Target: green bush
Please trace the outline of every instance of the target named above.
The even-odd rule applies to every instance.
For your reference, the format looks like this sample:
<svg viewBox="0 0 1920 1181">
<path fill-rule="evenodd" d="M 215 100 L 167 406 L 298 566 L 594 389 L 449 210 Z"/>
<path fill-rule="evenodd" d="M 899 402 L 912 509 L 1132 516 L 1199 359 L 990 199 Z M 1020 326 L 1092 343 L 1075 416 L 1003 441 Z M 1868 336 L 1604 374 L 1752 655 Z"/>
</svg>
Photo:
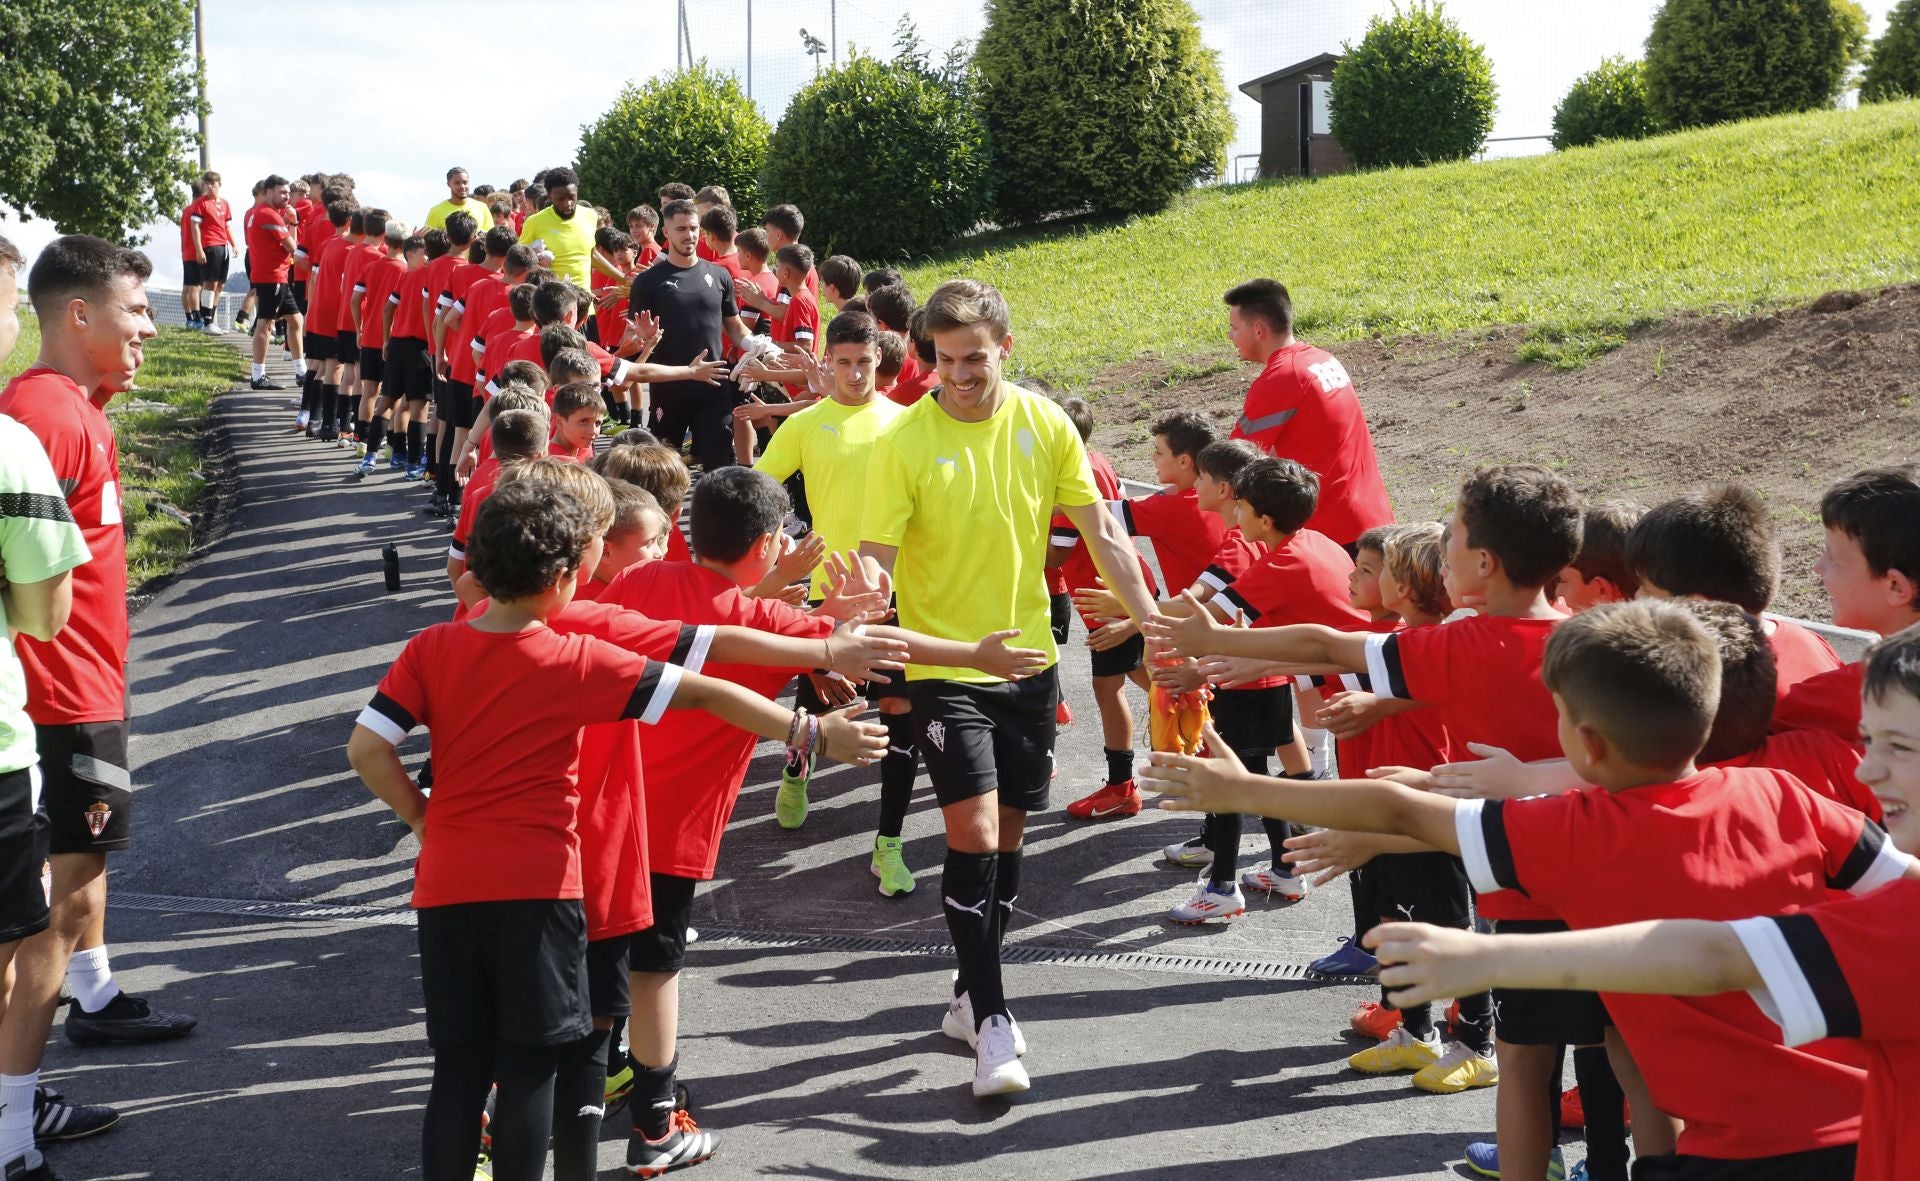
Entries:
<svg viewBox="0 0 1920 1181">
<path fill-rule="evenodd" d="M 1332 89 L 1331 131 L 1348 155 L 1361 167 L 1416 165 L 1470 157 L 1483 147 L 1492 125 L 1496 98 L 1490 60 L 1483 47 L 1472 41 L 1437 3 L 1416 2 L 1403 9 L 1397 2 L 1390 18 L 1373 17 L 1359 46 L 1343 45 L 1343 57 L 1335 68 Z"/>
<path fill-rule="evenodd" d="M 846 253 L 864 260 L 899 259 L 938 246 L 976 227 L 988 210 L 986 137 L 964 85 L 957 85 L 907 61 L 884 62 L 856 52 L 843 64 L 824 72 L 795 95 L 771 139 L 761 190 L 769 203 L 792 202 L 806 214 L 809 241 L 820 254 Z"/>
<path fill-rule="evenodd" d="M 1603 140 L 1642 138 L 1655 130 L 1647 103 L 1643 63 L 1614 56 L 1603 61 L 1596 69 L 1578 78 L 1554 111 L 1551 141 L 1556 150 L 1589 145 Z"/>
<path fill-rule="evenodd" d="M 1886 31 L 1875 44 L 1861 84 L 1860 97 L 1863 102 L 1889 101 L 1920 96 L 1920 0 L 1902 0 L 1889 13 Z"/>
<path fill-rule="evenodd" d="M 627 208 L 656 202 L 659 186 L 677 181 L 699 187 L 711 184 L 725 185 L 744 220 L 760 213 L 758 187 L 770 133 L 766 121 L 732 75 L 719 73 L 702 60 L 689 68 L 626 87 L 612 106 L 594 123 L 583 127 L 577 163 L 582 198 L 609 208 L 622 226 Z"/>
<path fill-rule="evenodd" d="M 1668 130 L 1829 107 L 1840 93 L 1857 51 L 1859 34 L 1852 14 L 1832 0 L 1667 0 L 1655 18 L 1647 43 L 1646 82 L 1649 104 L 1657 124 Z"/>
<path fill-rule="evenodd" d="M 982 117 L 990 143 L 996 211 L 1005 224 L 1032 222 L 1055 213 L 1086 210 L 1125 214 L 1158 210 L 1198 181 L 1220 175 L 1234 126 L 1215 54 L 1203 46 L 1198 20 L 1188 0 L 993 0 L 975 55 Z"/>
</svg>

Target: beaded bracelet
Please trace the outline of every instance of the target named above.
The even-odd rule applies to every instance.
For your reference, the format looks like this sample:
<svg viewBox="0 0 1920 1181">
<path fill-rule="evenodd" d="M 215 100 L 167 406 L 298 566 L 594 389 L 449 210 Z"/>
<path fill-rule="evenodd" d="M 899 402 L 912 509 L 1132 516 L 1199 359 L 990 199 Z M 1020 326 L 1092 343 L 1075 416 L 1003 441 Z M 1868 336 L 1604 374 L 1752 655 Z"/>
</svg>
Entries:
<svg viewBox="0 0 1920 1181">
<path fill-rule="evenodd" d="M 789 731 L 786 744 L 789 755 L 797 758 L 800 753 L 800 739 L 805 729 L 808 716 L 805 706 L 797 707 L 790 721 Z"/>
</svg>

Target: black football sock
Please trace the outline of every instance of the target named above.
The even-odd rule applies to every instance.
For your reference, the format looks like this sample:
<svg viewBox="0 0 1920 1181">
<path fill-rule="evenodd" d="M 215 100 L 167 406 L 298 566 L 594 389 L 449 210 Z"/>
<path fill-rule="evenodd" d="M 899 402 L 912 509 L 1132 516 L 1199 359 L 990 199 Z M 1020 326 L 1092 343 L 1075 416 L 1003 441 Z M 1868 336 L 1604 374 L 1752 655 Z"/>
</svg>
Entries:
<svg viewBox="0 0 1920 1181">
<path fill-rule="evenodd" d="M 997 937 L 996 877 L 1000 855 L 996 853 L 968 853 L 948 848 L 941 883 L 945 917 L 956 954 L 962 987 L 970 996 L 976 1025 L 990 1015 L 1006 1016 Z"/>
<path fill-rule="evenodd" d="M 1423 1003 L 1402 1010 L 1405 1030 L 1412 1036 L 1424 1041 L 1432 1039 L 1434 1031 L 1431 1003 Z"/>
<path fill-rule="evenodd" d="M 1604 1046 L 1575 1048 L 1574 1053 L 1574 1071 L 1586 1120 L 1585 1134 L 1590 1181 L 1626 1181 L 1628 1174 L 1628 1145 L 1624 1106 L 1625 1098 Z"/>
<path fill-rule="evenodd" d="M 1208 872 L 1209 885 L 1216 890 L 1229 890 L 1236 877 L 1238 852 L 1242 831 L 1242 818 L 1239 813 L 1225 814 L 1209 814 L 1207 818 L 1208 848 L 1212 855 L 1212 863 Z"/>
<path fill-rule="evenodd" d="M 425 438 L 425 424 L 416 421 L 410 423 L 406 430 L 406 449 L 408 464 L 413 467 L 421 466 L 424 460 Z"/>
<path fill-rule="evenodd" d="M 424 1178 L 458 1177 L 463 1167 L 470 1178 L 479 1144 L 479 1130 L 487 1096 L 495 1076 L 493 1047 L 484 1045 L 434 1050 L 432 1079 L 422 1124 Z"/>
<path fill-rule="evenodd" d="M 1023 849 L 1017 849 L 1010 851 L 1001 851 L 998 855 L 995 889 L 997 919 L 995 936 L 997 945 L 1004 945 L 1005 937 L 1013 922 L 1014 906 L 1020 890 L 1023 859 Z"/>
<path fill-rule="evenodd" d="M 316 371 L 310 370 L 301 383 L 302 392 L 301 413 L 305 415 L 310 423 L 314 423 L 319 407 L 319 397 L 320 380 Z"/>
<path fill-rule="evenodd" d="M 632 1133 L 657 1142 L 668 1133 L 675 1104 L 675 1087 L 678 1059 L 677 1053 L 673 1061 L 662 1067 L 647 1066 L 634 1059 L 634 1086 L 629 1099 L 633 1120 Z"/>
<path fill-rule="evenodd" d="M 604 1113 L 608 1043 L 614 1031 L 596 1029 L 586 1038 L 559 1048 L 552 1123 L 554 1175 L 557 1179 L 591 1178 L 597 1175 L 597 1152 Z"/>
<path fill-rule="evenodd" d="M 338 414 L 338 389 L 336 384 L 322 382 L 320 389 L 320 412 L 315 425 L 323 429 L 335 427 Z"/>
<path fill-rule="evenodd" d="M 1133 753 L 1132 749 L 1118 750 L 1103 747 L 1107 765 L 1107 784 L 1126 783 L 1132 779 L 1132 763 Z"/>
<path fill-rule="evenodd" d="M 1493 1005 L 1490 991 L 1459 998 L 1459 1015 L 1453 1026 L 1454 1038 L 1473 1048 L 1483 1056 L 1492 1057 L 1494 1050 L 1493 1019 Z"/>
<path fill-rule="evenodd" d="M 363 430 L 362 437 L 368 444 L 368 455 L 372 456 L 379 451 L 386 434 L 386 425 L 384 417 L 376 416 L 363 423 Z"/>
<path fill-rule="evenodd" d="M 494 1176 L 522 1181 L 542 1176 L 552 1133 L 558 1058 L 558 1048 L 531 1048 L 502 1043 L 497 1047 L 495 1105 L 490 1127 L 492 1133 Z"/>
<path fill-rule="evenodd" d="M 888 748 L 880 763 L 880 812 L 876 834 L 881 837 L 896 838 L 901 836 L 905 818 L 909 809 L 916 769 L 916 752 L 910 714 L 882 714 L 881 719 L 887 730 Z"/>
<path fill-rule="evenodd" d="M 435 487 L 441 496 L 450 500 L 454 491 L 455 484 L 452 452 L 455 432 L 451 429 L 443 429 L 440 433 L 438 441 L 437 460 L 435 467 Z"/>
</svg>

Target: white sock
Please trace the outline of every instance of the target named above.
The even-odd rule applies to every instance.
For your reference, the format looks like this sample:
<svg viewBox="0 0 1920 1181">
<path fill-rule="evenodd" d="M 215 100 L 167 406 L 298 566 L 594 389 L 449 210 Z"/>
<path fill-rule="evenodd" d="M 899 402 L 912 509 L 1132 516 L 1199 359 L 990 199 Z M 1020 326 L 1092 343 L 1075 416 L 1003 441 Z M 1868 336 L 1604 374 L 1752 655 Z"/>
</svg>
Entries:
<svg viewBox="0 0 1920 1181">
<path fill-rule="evenodd" d="M 259 380 L 264 378 L 266 374 L 266 366 L 262 363 L 253 363 L 251 366 L 251 375 L 254 380 Z"/>
<path fill-rule="evenodd" d="M 103 945 L 92 949 L 74 952 L 70 960 L 67 975 L 68 987 L 81 1007 L 88 1012 L 98 1012 L 121 991 L 113 981 L 107 946 Z"/>
<path fill-rule="evenodd" d="M 34 1119 L 33 1102 L 39 1071 L 20 1076 L 0 1074 L 0 1167 L 34 1149 Z"/>
<path fill-rule="evenodd" d="M 1323 729 L 1302 727 L 1301 732 L 1309 754 L 1312 773 L 1317 777 L 1325 776 L 1333 763 L 1333 753 L 1330 733 Z"/>
<path fill-rule="evenodd" d="M 211 312 L 217 304 L 215 298 L 210 292 L 203 292 L 200 297 L 200 305 L 203 310 L 207 312 Z"/>
<path fill-rule="evenodd" d="M 294 360 L 294 373 L 297 380 L 304 381 L 308 372 L 308 368 L 304 358 Z"/>
</svg>

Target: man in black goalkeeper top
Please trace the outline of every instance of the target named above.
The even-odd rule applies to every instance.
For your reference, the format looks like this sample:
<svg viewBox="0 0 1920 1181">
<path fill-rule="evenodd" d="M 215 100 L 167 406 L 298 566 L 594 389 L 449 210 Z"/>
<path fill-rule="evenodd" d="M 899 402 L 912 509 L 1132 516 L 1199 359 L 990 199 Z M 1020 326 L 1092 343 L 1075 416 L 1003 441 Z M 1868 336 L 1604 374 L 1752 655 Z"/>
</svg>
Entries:
<svg viewBox="0 0 1920 1181">
<path fill-rule="evenodd" d="M 660 260 L 633 280 L 628 314 L 650 313 L 660 321 L 661 337 L 651 357 L 659 363 L 679 365 L 722 356 L 724 343 L 740 344 L 748 334 L 738 312 L 731 273 L 696 256 L 700 231 L 693 201 L 674 200 L 661 211 L 667 250 Z M 694 458 L 708 471 L 732 463 L 731 413 L 738 389 L 730 380 L 716 386 L 695 382 L 655 383 L 651 388 L 652 430 L 662 443 L 677 450 L 691 428 Z"/>
</svg>

